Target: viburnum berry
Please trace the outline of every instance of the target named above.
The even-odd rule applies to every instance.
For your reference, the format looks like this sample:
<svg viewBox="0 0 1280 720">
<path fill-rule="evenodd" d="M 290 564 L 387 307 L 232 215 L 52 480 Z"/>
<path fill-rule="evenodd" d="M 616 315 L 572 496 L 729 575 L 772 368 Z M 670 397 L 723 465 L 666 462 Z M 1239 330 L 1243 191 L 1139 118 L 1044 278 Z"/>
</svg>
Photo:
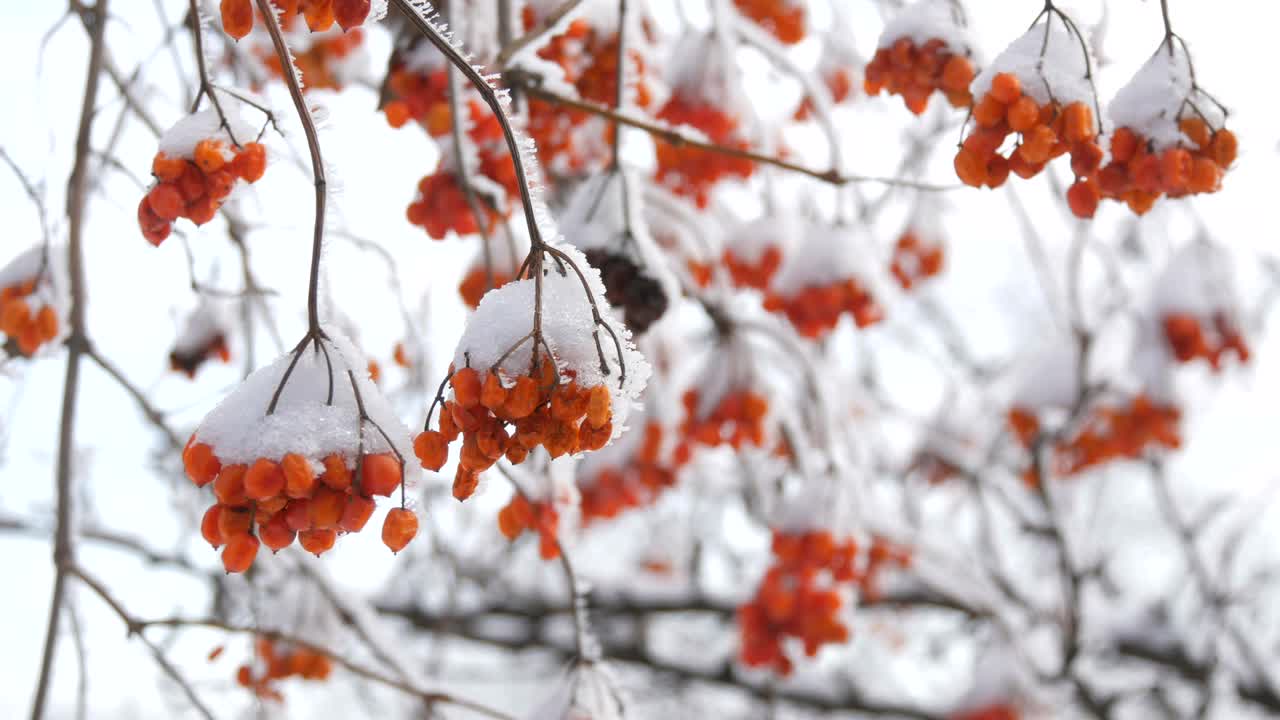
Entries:
<svg viewBox="0 0 1280 720">
<path fill-rule="evenodd" d="M 660 139 L 655 139 L 657 159 L 656 179 L 677 194 L 692 198 L 699 209 L 708 206 L 712 186 L 729 177 L 747 178 L 753 174 L 755 167 L 752 161 L 722 153 L 710 152 L 685 145 L 674 145 Z M 689 125 L 704 133 L 714 144 L 740 149 L 748 149 L 748 144 L 737 135 L 738 119 L 725 111 L 687 93 L 677 92 L 657 113 L 657 118 L 673 125 Z"/>
<path fill-rule="evenodd" d="M 941 272 L 944 258 L 943 248 L 940 244 L 924 241 L 916 231 L 908 229 L 899 238 L 895 245 L 890 267 L 891 274 L 902 288 L 909 291 L 919 282 L 937 275 Z"/>
<path fill-rule="evenodd" d="M 241 665 L 237 670 L 237 683 L 252 692 L 259 700 L 283 701 L 283 696 L 276 686 L 279 681 L 292 678 L 313 681 L 322 681 L 328 678 L 332 671 L 332 661 L 328 656 L 308 648 L 290 646 L 284 643 L 275 641 L 269 637 L 260 635 L 255 638 L 254 645 L 255 658 L 252 663 Z M 211 655 L 211 660 L 217 655 Z"/>
<path fill-rule="evenodd" d="M 846 313 L 850 314 L 859 328 L 867 327 L 880 321 L 883 317 L 883 311 L 868 291 L 853 277 L 826 285 L 813 285 L 805 287 L 787 296 L 773 291 L 766 294 L 764 308 L 772 312 L 782 313 L 802 336 L 812 338 L 822 337 L 835 327 L 841 315 Z"/>
<path fill-rule="evenodd" d="M 579 476 L 578 482 L 581 501 L 582 522 L 586 524 L 598 519 L 607 519 L 615 517 L 624 510 L 648 505 L 665 489 L 676 483 L 675 462 L 662 459 L 664 430 L 660 424 L 652 420 L 646 423 L 640 443 L 626 460 Z"/>
<path fill-rule="evenodd" d="M 52 302 L 56 298 L 51 280 L 51 267 L 43 248 L 33 248 L 18 256 L 0 271 L 8 284 L 0 287 L 0 333 L 5 334 L 21 356 L 32 357 L 44 345 L 56 339 L 60 333 L 59 315 Z"/>
<path fill-rule="evenodd" d="M 934 37 L 918 47 L 913 38 L 900 34 L 903 29 L 891 24 L 881 38 L 879 47 L 864 72 L 864 91 L 870 96 L 886 91 L 891 95 L 900 95 L 909 110 L 916 115 L 922 114 L 927 108 L 931 96 L 935 91 L 943 94 L 953 108 L 967 108 L 973 103 L 969 87 L 975 76 L 975 69 L 968 49 L 952 47 L 942 37 Z M 919 9 L 928 7 L 930 3 L 917 3 L 909 13 L 919 14 Z M 954 23 L 944 18 L 942 23 L 954 29 Z"/>
<path fill-rule="evenodd" d="M 531 502 L 518 492 L 509 503 L 500 510 L 497 518 L 499 529 L 508 540 L 514 540 L 527 529 L 537 532 L 540 538 L 539 549 L 540 556 L 547 560 L 559 558 L 560 552 L 557 536 L 559 516 L 553 504 L 549 501 L 535 501 Z"/>
<path fill-rule="evenodd" d="M 397 553 L 405 547 L 416 535 L 418 528 L 418 519 L 413 512 L 404 508 L 393 508 L 386 516 L 382 530 L 382 540 L 392 551 Z"/>
<path fill-rule="evenodd" d="M 189 155 L 171 157 L 162 150 L 154 158 L 152 168 L 156 181 L 139 203 L 137 214 L 140 228 L 145 238 L 154 245 L 162 243 L 170 234 L 173 222 L 179 218 L 186 218 L 200 226 L 211 220 L 238 180 L 252 184 L 262 177 L 266 163 L 265 147 L 256 142 L 249 142 L 239 147 L 233 147 L 223 139 L 208 137 L 195 143 Z M 197 116 L 192 116 L 192 122 L 208 122 Z"/>
<path fill-rule="evenodd" d="M 222 320 L 217 311 L 209 304 L 202 304 L 187 318 L 185 326 L 169 355 L 170 368 L 185 375 L 189 378 L 193 378 L 200 367 L 211 358 L 216 358 L 224 363 L 229 362 L 231 354 Z"/>
<path fill-rule="evenodd" d="M 1234 354 L 1239 362 L 1246 363 L 1250 357 L 1250 351 L 1239 329 L 1225 312 L 1217 311 L 1204 320 L 1188 312 L 1175 312 L 1165 315 L 1161 321 L 1165 338 L 1176 360 L 1180 363 L 1189 363 L 1196 359 L 1205 359 L 1216 372 L 1221 368 L 1222 358 L 1229 353 Z"/>
<path fill-rule="evenodd" d="M 341 34 L 314 35 L 308 39 L 304 49 L 297 47 L 292 48 L 294 65 L 302 80 L 304 92 L 316 89 L 340 90 L 344 88 L 357 69 L 351 61 L 360 56 L 356 51 L 364 45 L 365 37 L 363 29 L 357 27 Z M 286 76 L 278 56 L 269 44 L 253 48 L 253 52 L 272 77 L 282 79 Z M 282 21 L 282 28 L 290 30 L 291 23 Z"/>
<path fill-rule="evenodd" d="M 804 3 L 796 0 L 733 0 L 734 6 L 745 16 L 762 27 L 781 42 L 789 45 L 799 43 L 806 36 L 806 15 Z"/>
</svg>

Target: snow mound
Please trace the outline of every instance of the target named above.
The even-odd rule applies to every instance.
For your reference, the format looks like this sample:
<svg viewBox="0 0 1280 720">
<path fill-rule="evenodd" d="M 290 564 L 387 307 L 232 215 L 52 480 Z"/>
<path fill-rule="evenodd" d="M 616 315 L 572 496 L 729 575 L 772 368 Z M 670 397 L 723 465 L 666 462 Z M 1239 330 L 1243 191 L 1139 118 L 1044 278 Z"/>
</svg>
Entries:
<svg viewBox="0 0 1280 720">
<path fill-rule="evenodd" d="M 591 267 L 577 247 L 558 244 L 550 245 L 574 263 L 583 276 L 548 253 L 543 263 L 541 330 L 562 377 L 572 376 L 582 388 L 605 384 L 613 397 L 614 437 L 620 435 L 627 412 L 642 392 L 650 374 L 650 366 L 631 341 L 629 331 L 610 313 L 598 271 Z M 531 338 L 536 303 L 534 278 L 523 278 L 486 293 L 468 322 L 456 349 L 453 363 L 455 368 L 470 366 L 483 374 L 501 362 L 500 375 L 507 381 L 530 371 L 533 346 Z M 604 326 L 595 324 L 588 293 L 599 309 Z M 546 348 L 538 347 L 539 356 L 545 355 Z"/>
<path fill-rule="evenodd" d="M 726 240 L 726 246 L 738 260 L 751 263 L 759 261 L 764 251 L 770 247 L 777 247 L 785 257 L 790 257 L 792 248 L 796 248 L 805 241 L 810 231 L 805 220 L 799 216 L 791 213 L 782 213 L 762 217 L 739 226 Z"/>
<path fill-rule="evenodd" d="M 879 38 L 877 48 L 890 48 L 898 39 L 909 38 L 916 47 L 922 46 L 932 39 L 941 39 L 954 53 L 969 54 L 972 46 L 967 29 L 963 25 L 963 20 L 960 9 L 950 0 L 921 0 L 902 10 L 887 23 Z"/>
<path fill-rule="evenodd" d="M 395 451 L 411 461 L 405 463 L 406 481 L 418 474 L 408 430 L 367 374 L 367 359 L 331 325 L 321 327 L 329 339 L 321 342 L 328 355 L 309 342 L 298 357 L 273 413 L 267 413 L 270 402 L 295 356 L 291 351 L 251 375 L 204 418 L 195 433 L 196 441 L 209 444 L 223 464 L 249 464 L 259 457 L 278 460 L 291 451 L 315 460 L 334 453 L 343 455 L 351 467 L 358 452 L 375 453 Z M 370 421 L 361 426 L 353 381 Z M 331 388 L 333 402 L 327 402 Z"/>
<path fill-rule="evenodd" d="M 772 281 L 771 291 L 786 296 L 792 295 L 806 287 L 823 286 L 854 277 L 869 291 L 873 289 L 869 284 L 869 274 L 864 272 L 858 259 L 858 249 L 866 247 L 852 227 L 827 227 L 813 223 L 807 223 L 796 220 L 785 232 L 796 232 L 799 242 L 793 241 L 793 250 L 785 252 L 783 263 Z"/>
<path fill-rule="evenodd" d="M 1179 117 L 1186 101 L 1190 100 L 1206 115 L 1211 125 L 1220 125 L 1223 119 L 1221 111 L 1205 97 L 1195 97 L 1200 94 L 1194 87 L 1189 56 L 1184 49 L 1176 45 L 1171 53 L 1170 46 L 1162 43 L 1157 51 L 1116 95 L 1108 107 L 1108 114 L 1115 127 L 1127 127 L 1150 140 L 1157 152 L 1174 145 L 1190 143 L 1179 127 Z"/>
<path fill-rule="evenodd" d="M 1177 313 L 1188 314 L 1203 318 L 1209 318 L 1216 312 L 1229 311 L 1232 306 L 1232 279 L 1228 256 L 1209 245 L 1193 242 L 1180 249 L 1171 257 L 1154 284 L 1151 303 L 1154 314 L 1158 317 Z"/>
<path fill-rule="evenodd" d="M 1068 29 L 1060 17 L 1050 14 L 1007 47 L 974 80 L 970 88 L 974 98 L 981 98 L 989 91 L 994 77 L 1001 73 L 1012 73 L 1019 78 L 1023 92 L 1042 105 L 1054 100 L 1065 106 L 1073 102 L 1082 102 L 1092 107 L 1095 92 L 1087 76 L 1094 63 L 1086 44 Z"/>
<path fill-rule="evenodd" d="M 209 102 L 209 108 L 185 117 L 165 131 L 159 141 L 159 150 L 168 156 L 189 158 L 193 157 L 195 147 L 202 139 L 211 138 L 224 142 L 224 155 L 230 161 L 231 136 L 223 126 L 216 109 Z M 258 130 L 243 119 L 238 110 L 241 101 L 225 94 L 219 99 L 228 123 L 236 140 L 243 144 L 256 139 Z"/>
</svg>

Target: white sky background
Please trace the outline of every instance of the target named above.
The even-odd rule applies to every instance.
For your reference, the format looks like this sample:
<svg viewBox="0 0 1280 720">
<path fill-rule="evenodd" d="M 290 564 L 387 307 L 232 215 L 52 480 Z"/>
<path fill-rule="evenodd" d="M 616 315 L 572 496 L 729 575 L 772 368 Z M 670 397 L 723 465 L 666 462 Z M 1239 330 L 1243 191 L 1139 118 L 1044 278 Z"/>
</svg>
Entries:
<svg viewBox="0 0 1280 720">
<path fill-rule="evenodd" d="M 203 370 L 197 387 L 165 371 L 179 310 L 192 307 L 182 250 L 176 235 L 156 250 L 140 238 L 133 216 L 139 193 L 117 175 L 108 175 L 107 192 L 92 197 L 86 239 L 90 332 L 97 346 L 183 427 L 191 426 L 238 378 L 239 365 Z M 1280 93 L 1274 89 L 1276 27 L 1280 27 L 1280 3 L 1252 0 L 1172 0 L 1175 26 L 1192 45 L 1200 81 L 1234 110 L 1230 125 L 1240 138 L 1242 156 L 1219 194 L 1193 200 L 1220 242 L 1274 256 Z M 434 243 L 402 219 L 415 182 L 434 167 L 434 151 L 417 129 L 391 130 L 373 109 L 373 93 L 359 89 L 329 105 L 332 115 L 322 139 L 326 158 L 337 173 L 336 209 L 354 231 L 381 240 L 400 260 L 411 306 L 431 283 L 435 368 L 442 367 L 462 326 L 454 289 L 472 242 Z M 87 44 L 78 21 L 69 21 L 40 56 L 37 43 L 61 14 L 58 2 L 0 2 L 0 55 L 7 70 L 0 79 L 6 109 L 0 111 L 0 143 L 33 179 L 47 178 L 49 214 L 59 220 L 81 94 Z M 158 548 L 174 547 L 180 526 L 173 519 L 169 480 L 147 470 L 153 440 L 128 398 L 86 362 L 76 427 L 85 470 L 78 480 L 86 504 L 109 525 L 149 539 Z M 1187 431 L 1191 443 L 1177 467 L 1206 488 L 1225 484 L 1251 494 L 1274 483 L 1280 459 L 1273 436 L 1280 419 L 1280 361 L 1272 332 L 1254 342 L 1254 365 L 1220 380 L 1217 395 L 1205 398 Z M 0 512 L 45 517 L 52 507 L 52 465 L 64 366 L 59 355 L 20 367 L 14 378 L 0 378 L 0 424 L 8 442 L 0 456 Z M 26 714 L 38 667 L 52 576 L 51 547 L 41 540 L 0 536 L 0 556 L 6 567 L 0 629 L 0 718 Z M 287 345 L 301 333 L 312 206 L 308 176 L 279 162 L 280 139 L 269 136 L 277 161 L 260 184 L 271 226 L 252 237 L 255 270 L 282 294 L 275 305 Z M 168 703 L 153 690 L 151 659 L 95 597 L 76 592 L 87 630 L 91 718 L 167 717 Z M 947 198 L 951 295 L 978 294 L 975 312 L 992 314 L 988 267 L 1030 273 L 1023 257 L 1000 256 L 988 238 L 1015 232 L 1002 194 L 964 189 Z M 361 326 L 363 347 L 387 367 L 398 327 L 378 263 L 363 261 L 335 240 L 327 272 L 340 305 Z M 143 617 L 202 612 L 204 599 L 192 582 L 109 551 L 82 546 L 82 559 Z M 1155 47 L 1162 33 L 1157 0 L 1111 0 L 1112 20 L 1099 87 L 1104 103 Z M 363 593 L 381 587 L 393 561 L 377 538 L 378 517 L 362 535 L 343 539 L 325 560 L 341 583 Z M 983 57 L 991 58 L 1035 17 L 1039 2 L 972 0 L 967 3 Z M 114 0 L 111 11 L 131 25 L 112 24 L 108 44 L 120 67 L 131 70 L 157 34 L 152 0 Z M 8 169 L 0 170 L 0 264 L 38 240 L 35 213 Z M 179 644 L 172 654 L 206 688 L 231 682 L 240 654 L 207 666 L 202 657 L 216 642 L 208 636 Z M 896 163 L 895 146 L 853 132 L 846 168 L 868 175 L 890 174 Z M 153 57 L 146 78 L 160 97 L 150 106 L 163 124 L 180 117 L 170 55 Z M 239 281 L 219 221 L 191 235 L 198 258 L 221 257 L 223 287 Z M 69 639 L 60 646 L 51 717 L 66 717 L 74 697 L 74 652 Z M 129 128 L 116 152 L 132 171 L 145 178 L 155 149 L 142 127 Z M 869 101 L 890 128 L 912 122 L 897 97 Z M 1162 203 L 1145 223 L 1186 234 L 1185 219 Z M 118 115 L 118 104 L 108 104 L 99 118 L 96 137 L 101 145 Z M 943 151 L 930 179 L 950 183 L 950 152 Z M 1031 189 L 1020 187 L 1034 210 L 1055 213 Z M 871 47 L 878 24 L 857 35 L 861 48 Z M 272 359 L 265 336 L 259 336 L 259 366 Z M 172 21 L 186 3 L 165 2 Z M 405 414 L 410 426 L 421 420 L 418 410 Z M 205 546 L 192 554 L 217 562 Z M 489 691 L 487 699 L 500 704 L 502 692 Z M 186 38 L 177 45 L 190 64 Z M 102 97 L 115 97 L 105 77 Z M 1086 22 L 1096 3 L 1083 2 Z M 806 153 L 820 167 L 822 152 Z M 291 111 L 281 95 L 276 106 Z"/>
</svg>

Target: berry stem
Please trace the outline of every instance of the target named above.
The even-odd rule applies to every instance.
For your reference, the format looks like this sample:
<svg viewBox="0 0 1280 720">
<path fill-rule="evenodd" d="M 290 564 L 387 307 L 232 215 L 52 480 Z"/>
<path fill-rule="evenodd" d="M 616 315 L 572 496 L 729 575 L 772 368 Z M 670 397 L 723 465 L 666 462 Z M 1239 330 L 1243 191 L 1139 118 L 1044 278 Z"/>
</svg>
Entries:
<svg viewBox="0 0 1280 720">
<path fill-rule="evenodd" d="M 305 134 L 311 161 L 315 190 L 315 217 L 308 292 L 308 336 L 321 336 L 318 314 L 318 292 L 319 272 L 324 232 L 327 181 L 315 123 L 303 96 L 299 78 L 270 0 L 256 0 L 271 38 L 275 53 L 281 65 L 285 81 Z M 194 8 L 195 0 L 191 0 Z"/>
<path fill-rule="evenodd" d="M 226 130 L 228 136 L 235 147 L 240 148 L 241 144 L 235 136 L 234 132 L 216 95 L 214 86 L 210 79 L 203 42 L 203 31 L 200 12 L 197 0 L 189 0 L 188 16 L 190 20 L 196 63 L 200 81 L 200 86 L 192 104 L 191 113 L 195 113 L 199 108 L 202 99 L 207 96 L 214 107 L 219 119 L 221 127 Z"/>
</svg>

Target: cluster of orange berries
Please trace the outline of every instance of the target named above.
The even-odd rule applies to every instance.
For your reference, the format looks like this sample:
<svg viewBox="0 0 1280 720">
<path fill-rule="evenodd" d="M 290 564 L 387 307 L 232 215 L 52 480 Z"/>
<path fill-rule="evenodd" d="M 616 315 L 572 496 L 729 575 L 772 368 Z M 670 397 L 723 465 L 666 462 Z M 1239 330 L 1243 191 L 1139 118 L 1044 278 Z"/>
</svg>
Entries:
<svg viewBox="0 0 1280 720">
<path fill-rule="evenodd" d="M 1053 448 L 1055 470 L 1062 475 L 1073 475 L 1121 459 L 1140 459 L 1148 447 L 1180 448 L 1181 444 L 1179 425 L 1181 414 L 1177 407 L 1158 405 L 1144 394 L 1138 394 L 1128 404 L 1115 407 L 1101 406 L 1094 409 L 1078 431 L 1070 438 L 1057 442 Z M 1009 412 L 1008 422 L 1020 444 L 1025 448 L 1031 448 L 1040 429 L 1039 421 L 1034 413 L 1024 408 L 1014 408 Z M 1039 482 L 1034 466 L 1025 470 L 1024 481 L 1035 487 Z"/>
<path fill-rule="evenodd" d="M 588 482 L 580 483 L 581 507 L 582 519 L 585 524 L 597 519 L 612 519 L 626 509 L 641 507 L 653 501 L 663 490 L 674 485 L 676 480 L 675 470 L 661 461 L 660 454 L 663 438 L 663 427 L 656 422 L 651 421 L 646 424 L 643 441 L 637 453 L 623 465 L 600 470 Z"/>
<path fill-rule="evenodd" d="M 266 637 L 259 637 L 255 639 L 255 653 L 262 660 L 263 672 L 255 675 L 253 666 L 247 664 L 240 666 L 237 671 L 237 683 L 253 692 L 259 699 L 283 702 L 283 697 L 275 685 L 279 681 L 294 677 L 306 680 L 324 681 L 329 677 L 334 666 L 328 656 L 304 647 L 296 647 L 280 649 L 274 641 Z"/>
<path fill-rule="evenodd" d="M 287 27 L 300 12 L 312 32 L 321 32 L 330 29 L 335 22 L 345 31 L 363 24 L 367 18 L 371 8 L 371 0 L 271 0 L 281 12 L 281 24 Z M 223 27 L 227 34 L 238 40 L 248 35 L 254 26 L 255 14 L 252 0 L 221 0 L 220 8 Z"/>
<path fill-rule="evenodd" d="M 698 208 L 705 209 L 709 202 L 709 193 L 713 186 L 721 180 L 730 177 L 748 178 L 754 171 L 756 165 L 750 160 L 718 152 L 710 152 L 686 145 L 677 145 L 655 138 L 656 157 L 657 161 L 656 178 L 678 195 L 693 198 Z M 738 149 L 747 149 L 747 143 L 737 136 L 738 119 L 719 108 L 678 92 L 658 111 L 657 118 L 673 125 L 689 125 L 699 130 L 716 145 Z"/>
<path fill-rule="evenodd" d="M 1206 359 L 1215 371 L 1220 369 L 1223 356 L 1229 352 L 1234 353 L 1241 363 L 1249 362 L 1250 351 L 1241 334 L 1225 313 L 1218 312 L 1212 316 L 1212 328 L 1206 329 L 1195 315 L 1184 313 L 1172 313 L 1165 316 L 1162 321 L 1165 336 L 1179 363 L 1188 363 L 1197 358 Z"/>
<path fill-rule="evenodd" d="M 452 373 L 449 381 L 454 398 L 441 404 L 437 430 L 424 430 L 414 441 L 415 453 L 424 468 L 437 472 L 448 459 L 448 446 L 461 435 L 463 440 L 452 492 L 459 501 L 470 497 L 478 484 L 478 475 L 504 456 L 512 465 L 523 463 L 531 450 L 541 445 L 552 458 L 583 451 L 598 450 L 606 444 L 613 434 L 611 396 L 604 384 L 583 389 L 574 379 L 561 383 L 554 362 L 544 358 L 532 375 L 520 375 L 508 388 L 494 371 L 487 372 L 483 380 L 475 369 L 466 367 Z"/>
<path fill-rule="evenodd" d="M 546 560 L 556 559 L 561 554 L 557 536 L 559 520 L 558 513 L 550 501 L 535 501 L 531 502 L 520 493 L 516 493 L 508 504 L 499 511 L 497 518 L 499 529 L 508 540 L 513 541 L 526 530 L 537 532 L 539 536 L 539 555 Z"/>
<path fill-rule="evenodd" d="M 336 67 L 364 43 L 363 29 L 357 28 L 343 34 L 314 39 L 304 52 L 294 52 L 294 62 L 303 80 L 304 89 L 322 89 L 341 90 L 343 86 Z M 284 73 L 278 57 L 274 52 L 260 47 L 256 51 L 260 60 L 274 77 L 283 79 Z"/>
<path fill-rule="evenodd" d="M 1097 132 L 1092 109 L 1081 101 L 1072 102 L 1063 107 L 1054 101 L 1041 105 L 1024 93 L 1018 76 L 1010 73 L 999 73 L 993 79 L 990 90 L 973 106 L 971 114 L 978 127 L 967 136 L 955 158 L 955 169 L 960 180 L 969 186 L 998 188 L 1012 173 L 1024 179 L 1035 176 L 1053 159 L 1069 153 L 1077 181 L 1068 191 L 1068 202 L 1076 216 L 1091 217 L 1099 199 L 1097 184 L 1093 178 L 1101 164 L 1103 152 L 1097 141 Z M 1019 143 L 1007 157 L 997 152 L 1011 133 L 1020 134 Z"/>
<path fill-rule="evenodd" d="M 161 244 L 170 234 L 173 222 L 181 216 L 200 226 L 211 220 L 239 179 L 252 184 L 264 175 L 266 163 L 266 148 L 254 141 L 232 150 L 232 158 L 227 160 L 228 150 L 220 140 L 206 138 L 195 145 L 192 158 L 174 157 L 158 152 L 153 160 L 152 173 L 157 182 L 142 199 L 137 210 L 138 221 L 144 237 L 155 246 Z"/>
<path fill-rule="evenodd" d="M 209 358 L 215 357 L 224 363 L 230 362 L 230 350 L 224 334 L 218 332 L 202 345 L 188 350 L 172 350 L 169 357 L 171 370 L 185 374 L 189 379 L 194 379 L 196 372 Z"/>
<path fill-rule="evenodd" d="M 732 283 L 738 287 L 750 287 L 763 291 L 767 289 L 774 275 L 780 267 L 782 259 L 782 250 L 775 245 L 769 245 L 761 251 L 755 261 L 741 258 L 731 249 L 725 249 L 722 258 L 723 264 L 729 272 Z"/>
<path fill-rule="evenodd" d="M 1220 189 L 1223 174 L 1237 158 L 1236 136 L 1228 129 L 1212 130 L 1204 120 L 1198 117 L 1188 117 L 1179 122 L 1180 131 L 1194 144 L 1194 148 L 1175 145 L 1158 152 L 1152 151 L 1148 140 L 1128 127 L 1117 127 L 1110 140 L 1111 161 L 1097 172 L 1096 185 L 1100 197 L 1124 201 L 1136 215 L 1146 214 L 1162 194 L 1172 198 L 1215 192 Z"/>
<path fill-rule="evenodd" d="M 187 475 L 198 488 L 212 483 L 216 502 L 206 511 L 201 524 L 202 535 L 214 548 L 223 547 L 222 559 L 226 572 L 243 572 L 251 566 L 262 543 L 275 552 L 291 545 L 296 538 L 304 549 L 318 556 L 332 548 L 339 532 L 360 532 L 375 510 L 374 496 L 389 497 L 403 481 L 402 464 L 390 453 L 361 455 L 354 474 L 341 454 L 335 453 L 322 458 L 322 472 L 317 477 L 311 459 L 296 453 L 287 453 L 278 461 L 262 457 L 249 464 L 224 465 L 209 445 L 195 442 L 194 434 L 182 453 Z M 394 552 L 402 550 L 417 533 L 418 518 L 408 509 L 395 508 L 387 514 L 382 531 L 383 542 Z"/>
<path fill-rule="evenodd" d="M 771 292 L 766 294 L 763 307 L 770 312 L 783 313 L 801 336 L 809 338 L 819 338 L 830 332 L 837 324 L 842 314 L 849 313 L 858 328 L 864 328 L 879 322 L 883 317 L 883 310 L 868 291 L 854 277 L 824 285 L 804 287 L 794 294 L 787 296 Z"/>
<path fill-rule="evenodd" d="M 896 242 L 890 268 L 891 273 L 900 286 L 905 290 L 911 290 L 915 284 L 939 274 L 943 268 L 944 252 L 940 244 L 924 242 L 914 230 L 907 230 Z"/>
<path fill-rule="evenodd" d="M 455 174 L 441 167 L 434 173 L 423 177 L 418 184 L 419 197 L 408 205 L 406 216 L 411 224 L 422 227 L 430 237 L 436 240 L 443 240 L 451 230 L 460 235 L 471 235 L 479 232 L 480 225 Z M 489 209 L 481 207 L 486 227 L 496 221 L 496 214 Z"/>
<path fill-rule="evenodd" d="M 803 40 L 806 34 L 805 17 L 805 8 L 803 3 L 790 0 L 733 0 L 734 4 L 743 15 L 755 22 L 781 42 L 787 44 L 796 44 Z"/>
<path fill-rule="evenodd" d="M 477 308 L 484 294 L 491 289 L 495 289 L 503 286 L 514 279 L 509 274 L 495 270 L 488 274 L 484 267 L 473 267 L 464 276 L 458 288 L 459 294 L 465 304 L 472 309 Z"/>
<path fill-rule="evenodd" d="M 395 99 L 389 101 L 382 108 L 389 125 L 396 129 L 402 127 L 411 119 L 417 122 L 434 138 L 444 137 L 451 132 L 453 119 L 448 88 L 448 69 L 440 68 L 430 71 L 415 71 L 398 64 L 390 71 L 387 87 Z M 502 141 L 501 126 L 496 117 L 474 97 L 466 100 L 469 124 L 468 135 L 473 142 L 482 145 Z"/>
<path fill-rule="evenodd" d="M 854 71 L 849 68 L 835 68 L 823 74 L 823 81 L 831 95 L 832 102 L 838 105 L 851 97 L 854 89 Z M 811 115 L 814 108 L 812 99 L 806 96 L 798 107 L 793 116 L 796 121 L 806 121 Z"/>
<path fill-rule="evenodd" d="M 903 37 L 896 40 L 891 46 L 879 48 L 864 72 L 864 91 L 870 96 L 886 90 L 892 95 L 900 95 L 908 109 L 917 116 L 927 109 L 931 95 L 936 91 L 943 93 L 953 108 L 968 108 L 973 103 L 969 88 L 975 76 L 975 68 L 969 58 L 952 50 L 943 39 L 931 38 L 922 46 L 917 47 L 912 39 Z"/>
<path fill-rule="evenodd" d="M 768 411 L 767 398 L 748 390 L 737 390 L 725 394 L 713 410 L 700 419 L 697 412 L 701 394 L 694 388 L 683 393 L 682 400 L 686 416 L 680 427 L 680 433 L 684 440 L 676 446 L 674 459 L 677 466 L 684 465 L 690 459 L 693 444 L 714 447 L 727 444 L 737 451 L 746 442 L 760 448 L 765 442 L 764 421 Z"/>
<path fill-rule="evenodd" d="M 0 333 L 4 334 L 15 341 L 19 352 L 28 357 L 32 356 L 41 345 L 54 339 L 58 335 L 59 323 L 57 313 L 51 305 L 44 304 L 33 311 L 34 298 L 30 303 L 28 299 L 34 292 L 37 284 L 36 279 L 32 278 L 0 289 Z"/>
</svg>

